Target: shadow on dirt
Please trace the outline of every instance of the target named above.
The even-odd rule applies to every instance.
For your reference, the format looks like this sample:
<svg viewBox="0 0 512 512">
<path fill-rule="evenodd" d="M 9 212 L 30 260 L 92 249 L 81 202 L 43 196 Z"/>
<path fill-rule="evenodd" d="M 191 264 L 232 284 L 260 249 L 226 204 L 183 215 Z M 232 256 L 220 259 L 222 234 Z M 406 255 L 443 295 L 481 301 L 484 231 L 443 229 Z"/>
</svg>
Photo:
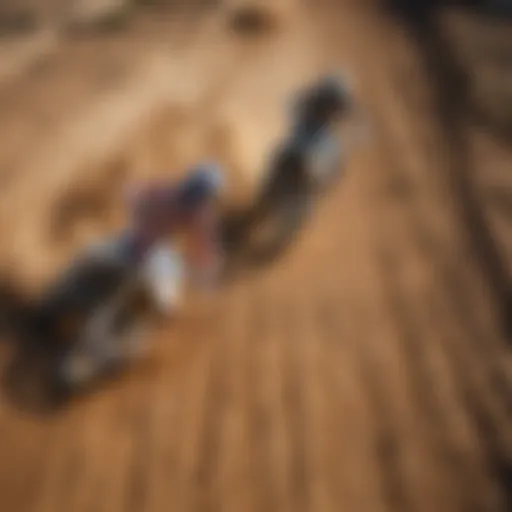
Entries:
<svg viewBox="0 0 512 512">
<path fill-rule="evenodd" d="M 510 410 L 511 400 L 510 387 L 506 377 L 502 379 L 503 374 L 497 372 L 486 355 L 486 340 L 479 331 L 478 326 L 474 323 L 469 304 L 464 303 L 464 293 L 460 282 L 445 286 L 445 292 L 452 295 L 449 307 L 434 296 L 425 301 L 421 296 L 413 297 L 400 283 L 401 258 L 388 247 L 381 247 L 378 253 L 378 260 L 388 296 L 386 300 L 391 314 L 400 328 L 400 337 L 404 352 L 408 358 L 407 367 L 410 373 L 410 381 L 416 384 L 410 388 L 415 391 L 417 400 L 426 410 L 426 421 L 437 422 L 438 432 L 448 431 L 443 403 L 435 389 L 438 384 L 432 376 L 427 363 L 428 357 L 425 347 L 430 340 L 422 333 L 422 329 L 414 312 L 414 301 L 428 303 L 429 317 L 433 325 L 449 324 L 453 317 L 459 318 L 460 325 L 465 325 L 464 350 L 470 345 L 475 352 L 479 352 L 478 357 L 488 368 L 488 373 L 491 377 L 494 395 L 506 409 Z M 475 390 L 474 383 L 468 373 L 459 348 L 441 330 L 442 348 L 459 384 L 458 395 L 476 431 L 485 451 L 492 477 L 501 491 L 502 510 L 510 510 L 512 505 L 511 481 L 512 473 L 512 463 L 502 443 L 502 427 L 486 403 Z M 454 448 L 449 438 L 441 435 L 436 440 L 442 453 L 453 472 L 467 481 L 465 496 L 474 504 L 479 502 L 479 489 L 471 487 L 471 475 L 467 473 L 468 463 L 464 455 Z M 457 275 L 453 268 L 443 272 L 443 277 L 447 283 Z"/>
<path fill-rule="evenodd" d="M 389 1 L 388 5 L 392 13 L 409 29 L 424 59 L 424 66 L 433 80 L 435 99 L 437 106 L 437 116 L 447 144 L 449 164 L 448 175 L 449 184 L 457 203 L 460 219 L 467 230 L 466 234 L 469 245 L 477 259 L 493 291 L 498 314 L 505 336 L 510 339 L 512 332 L 512 282 L 498 242 L 494 237 L 472 180 L 472 162 L 469 142 L 465 132 L 468 111 L 471 107 L 468 92 L 468 78 L 435 21 L 436 9 L 443 2 L 407 2 Z M 500 427 L 489 416 L 471 392 L 465 394 L 466 407 L 476 426 L 485 449 L 494 481 L 501 491 L 505 510 L 512 508 L 512 462 L 502 448 L 500 441 Z M 508 407 L 510 400 L 509 389 L 501 389 L 501 396 Z M 466 319 L 465 325 L 471 326 L 471 314 L 470 309 L 462 312 Z M 454 2 L 468 6 L 476 9 L 478 2 Z M 454 296 L 453 304 L 460 308 L 465 302 Z M 478 335 L 476 330 L 470 328 L 469 338 Z M 480 348 L 485 351 L 485 338 L 480 340 Z M 447 279 L 455 279 L 455 274 L 448 272 Z"/>
<path fill-rule="evenodd" d="M 384 5 L 394 13 L 398 15 L 404 20 L 415 23 L 425 15 L 430 16 L 437 13 L 435 11 L 441 8 L 458 8 L 479 16 L 484 19 L 505 19 L 512 18 L 512 3 L 507 0 L 417 0 L 413 1 L 403 0 L 385 0 Z"/>
<path fill-rule="evenodd" d="M 0 285 L 0 339 L 9 345 L 8 360 L 1 377 L 0 384 L 4 395 L 13 406 L 27 412 L 42 414 L 50 413 L 55 410 L 57 403 L 50 389 L 50 370 L 55 354 L 55 350 L 48 341 L 42 340 L 32 331 L 32 313 L 33 309 L 31 297 L 25 296 L 11 280 L 3 279 Z"/>
<path fill-rule="evenodd" d="M 455 199 L 462 225 L 466 227 L 466 236 L 468 243 L 487 279 L 493 292 L 497 310 L 504 334 L 509 339 L 512 335 L 512 283 L 499 241 L 495 239 L 473 182 L 473 165 L 469 143 L 466 131 L 467 113 L 471 111 L 468 77 L 466 71 L 456 57 L 447 39 L 436 23 L 437 8 L 441 5 L 445 6 L 447 2 L 433 1 L 412 2 L 389 0 L 387 6 L 392 15 L 398 18 L 403 25 L 409 29 L 423 57 L 424 65 L 433 80 L 437 116 L 445 139 L 449 165 L 447 178 Z M 481 8 L 477 2 L 453 2 L 453 4 L 472 8 L 479 12 Z"/>
<path fill-rule="evenodd" d="M 278 212 L 273 211 L 274 205 L 261 201 L 244 211 L 229 212 L 226 216 L 223 223 L 223 242 L 226 250 L 227 266 L 225 281 L 230 282 L 243 274 L 253 274 L 263 271 L 285 255 L 300 235 L 307 221 L 311 211 L 309 201 L 294 200 L 294 207 L 289 209 L 283 208 Z M 263 236 L 257 236 L 263 230 Z"/>
</svg>

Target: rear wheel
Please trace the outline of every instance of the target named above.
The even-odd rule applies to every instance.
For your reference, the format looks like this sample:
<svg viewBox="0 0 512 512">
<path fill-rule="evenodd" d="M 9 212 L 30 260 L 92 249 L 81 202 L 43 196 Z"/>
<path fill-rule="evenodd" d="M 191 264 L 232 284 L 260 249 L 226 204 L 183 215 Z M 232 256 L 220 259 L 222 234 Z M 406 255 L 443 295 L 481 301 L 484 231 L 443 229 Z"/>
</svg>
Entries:
<svg viewBox="0 0 512 512">
<path fill-rule="evenodd" d="M 143 334 L 147 330 L 152 309 L 150 297 L 143 285 L 134 281 L 132 286 L 128 285 L 119 295 L 114 294 L 108 297 L 95 309 L 86 316 L 76 337 L 63 352 L 56 366 L 55 383 L 58 392 L 65 395 L 70 395 L 89 389 L 91 385 L 121 370 L 126 363 L 142 355 L 144 346 L 142 342 Z M 91 329 L 91 324 L 100 320 L 99 329 Z"/>
<path fill-rule="evenodd" d="M 33 314 L 33 323 L 36 335 L 52 342 L 58 342 L 73 338 L 76 333 L 80 331 L 82 325 L 88 316 L 96 307 L 119 289 L 129 276 L 131 272 L 130 267 L 121 261 L 110 260 L 93 257 L 84 257 L 76 262 L 43 294 Z"/>
</svg>

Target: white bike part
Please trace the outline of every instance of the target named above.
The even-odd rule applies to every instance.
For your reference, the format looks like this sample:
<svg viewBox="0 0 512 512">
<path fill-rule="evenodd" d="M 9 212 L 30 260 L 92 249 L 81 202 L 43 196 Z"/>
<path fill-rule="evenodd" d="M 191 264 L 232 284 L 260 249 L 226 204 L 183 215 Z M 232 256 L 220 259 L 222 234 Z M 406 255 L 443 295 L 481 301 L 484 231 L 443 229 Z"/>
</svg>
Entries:
<svg viewBox="0 0 512 512">
<path fill-rule="evenodd" d="M 184 264 L 180 253 L 173 248 L 166 245 L 160 245 L 152 249 L 144 262 L 142 272 L 142 276 L 150 292 L 157 307 L 164 313 L 170 314 L 181 305 L 184 282 Z"/>
</svg>

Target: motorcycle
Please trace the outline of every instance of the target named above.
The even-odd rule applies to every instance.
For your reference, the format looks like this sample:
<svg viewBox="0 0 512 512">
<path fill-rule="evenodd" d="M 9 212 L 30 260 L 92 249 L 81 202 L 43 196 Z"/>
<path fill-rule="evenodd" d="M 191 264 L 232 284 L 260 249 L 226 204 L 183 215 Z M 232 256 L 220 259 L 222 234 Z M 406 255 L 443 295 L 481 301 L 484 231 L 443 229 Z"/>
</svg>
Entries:
<svg viewBox="0 0 512 512">
<path fill-rule="evenodd" d="M 122 235 L 108 240 L 83 254 L 45 290 L 33 311 L 32 324 L 35 334 L 55 355 L 54 359 L 53 390 L 63 396 L 85 389 L 98 377 L 109 374 L 132 359 L 140 357 L 145 347 L 141 342 L 154 322 L 162 315 L 162 309 L 175 297 L 168 294 L 177 294 L 176 283 L 181 282 L 182 266 L 179 254 L 163 245 L 156 246 L 138 263 L 131 261 L 123 249 L 124 239 Z"/>
<path fill-rule="evenodd" d="M 134 265 L 123 253 L 123 235 L 108 240 L 93 250 L 85 251 L 42 295 L 33 318 L 38 337 L 49 341 L 55 353 L 54 390 L 64 396 L 84 390 L 101 375 L 112 374 L 129 360 L 140 357 L 144 346 L 140 341 L 146 337 L 151 325 L 160 317 L 158 305 L 165 290 L 169 290 L 184 277 L 184 268 L 179 254 L 164 246 L 149 251 L 146 258 Z M 313 191 L 304 171 L 298 172 L 298 155 L 289 152 L 284 155 L 280 173 L 269 177 L 253 207 L 243 213 L 235 215 L 226 214 L 221 220 L 221 238 L 224 249 L 227 276 L 243 266 L 253 266 L 271 262 L 289 246 L 303 224 L 313 202 Z"/>
<path fill-rule="evenodd" d="M 141 343 L 151 324 L 161 315 L 159 306 L 173 298 L 165 297 L 165 293 L 177 294 L 175 285 L 184 279 L 184 267 L 179 253 L 162 245 L 149 251 L 146 257 L 134 265 L 124 249 L 125 239 L 122 235 L 113 238 L 80 256 L 42 295 L 33 318 L 39 336 L 51 341 L 56 353 L 55 389 L 66 395 L 85 388 L 99 376 L 121 367 L 126 361 L 140 356 L 146 346 Z M 334 134 L 324 131 L 318 139 L 305 141 L 299 136 L 285 141 L 276 151 L 255 203 L 244 212 L 226 212 L 221 221 L 221 239 L 224 249 L 227 276 L 236 274 L 235 270 L 245 265 L 258 266 L 272 262 L 290 246 L 300 232 L 319 197 L 327 192 L 342 175 L 344 155 Z"/>
</svg>

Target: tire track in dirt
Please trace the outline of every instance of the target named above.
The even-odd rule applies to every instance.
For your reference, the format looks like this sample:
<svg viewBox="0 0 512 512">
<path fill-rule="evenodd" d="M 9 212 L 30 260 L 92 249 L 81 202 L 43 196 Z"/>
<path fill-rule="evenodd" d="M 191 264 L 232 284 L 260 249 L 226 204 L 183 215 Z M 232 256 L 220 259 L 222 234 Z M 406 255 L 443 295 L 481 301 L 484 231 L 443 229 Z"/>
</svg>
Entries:
<svg viewBox="0 0 512 512">
<path fill-rule="evenodd" d="M 492 327 L 488 318 L 479 313 L 478 303 L 470 301 L 464 298 L 478 297 L 478 293 L 468 293 L 465 289 L 464 280 L 469 284 L 473 283 L 475 279 L 468 279 L 471 275 L 471 266 L 462 261 L 458 265 L 459 271 L 452 265 L 451 279 L 445 281 L 451 284 L 452 290 L 447 292 L 453 296 L 456 289 L 460 290 L 458 300 L 453 302 L 466 306 L 466 323 L 470 322 L 473 342 L 472 347 L 481 359 L 486 362 L 488 375 L 494 389 L 494 394 L 501 397 L 507 405 L 510 395 L 510 383 L 506 366 L 501 361 L 503 353 L 503 344 L 496 330 L 491 331 Z M 431 255 L 433 261 L 445 266 L 451 262 L 456 255 L 448 256 L 440 260 L 433 250 L 441 248 L 438 241 L 436 247 L 430 224 L 430 217 L 428 217 L 426 208 L 420 209 L 418 201 L 409 200 L 409 205 L 414 212 L 413 217 L 417 223 L 413 231 L 418 252 Z M 456 277 L 461 274 L 461 270 L 468 272 L 465 279 Z M 409 188 L 414 191 L 420 186 Z M 401 197 L 406 200 L 406 194 Z"/>
<path fill-rule="evenodd" d="M 361 246 L 351 247 L 355 242 L 351 235 L 357 227 L 346 228 L 338 219 L 348 219 L 347 213 L 357 217 L 357 209 L 351 208 L 357 203 L 360 190 L 354 187 L 357 182 L 347 176 L 346 180 L 317 211 L 308 230 L 296 248 L 294 272 L 295 280 L 291 277 L 290 294 L 294 299 L 295 318 L 300 318 L 300 322 L 294 322 L 294 339 L 290 335 L 289 347 L 297 352 L 297 363 L 301 376 L 301 390 L 304 415 L 304 431 L 309 488 L 310 510 L 336 510 L 339 502 L 358 510 L 371 510 L 371 478 L 373 471 L 366 464 L 366 445 L 363 434 L 368 432 L 364 407 L 355 405 L 360 396 L 353 355 L 348 348 L 352 320 L 347 314 L 343 298 L 347 292 L 343 282 L 343 270 L 351 265 L 350 258 Z M 365 473 L 364 482 L 358 477 Z M 354 172 L 361 171 L 356 165 Z M 343 254 L 338 250 L 344 246 Z M 354 224 L 359 225 L 359 221 L 353 220 Z"/>
<path fill-rule="evenodd" d="M 416 454 L 414 436 L 411 444 L 409 429 L 405 426 L 402 391 L 407 384 L 403 379 L 403 367 L 393 360 L 393 351 L 387 346 L 390 341 L 390 322 L 383 314 L 381 291 L 376 286 L 379 282 L 371 257 L 372 228 L 367 210 L 366 189 L 371 181 L 372 162 L 367 161 L 364 167 L 358 169 L 358 188 L 347 190 L 347 208 L 331 218 L 345 218 L 350 212 L 350 233 L 339 246 L 344 248 L 344 254 L 349 247 L 351 254 L 343 260 L 334 262 L 330 269 L 331 286 L 336 300 L 323 306 L 322 324 L 336 344 L 336 351 L 331 356 L 333 365 L 338 366 L 338 389 L 346 404 L 352 404 L 342 416 L 341 439 L 346 438 L 345 445 L 339 456 L 342 460 L 349 454 L 345 471 L 338 476 L 345 492 L 339 496 L 338 503 L 347 502 L 347 481 L 350 475 L 358 483 L 359 490 L 356 503 L 367 501 L 366 510 L 373 510 L 376 502 L 391 510 L 411 510 L 415 492 L 408 465 L 409 450 Z M 367 462 L 363 464 L 359 473 L 353 471 L 353 464 L 361 459 L 361 453 L 366 454 Z M 347 430 L 347 419 L 351 418 L 352 428 Z M 364 484 L 357 476 L 365 474 Z M 354 509 L 361 509 L 350 498 Z M 358 268 L 356 273 L 343 270 Z"/>
<path fill-rule="evenodd" d="M 444 361 L 439 359 L 438 334 L 425 320 L 424 305 L 427 293 L 411 293 L 411 282 L 404 281 L 411 265 L 404 258 L 406 251 L 402 248 L 398 253 L 389 247 L 384 247 L 382 256 L 383 274 L 386 278 L 385 285 L 388 291 L 389 312 L 399 329 L 399 335 L 403 350 L 409 360 L 410 378 L 417 396 L 417 403 L 421 405 L 422 421 L 428 425 L 429 433 L 436 457 L 439 461 L 438 466 L 446 468 L 445 481 L 451 475 L 455 474 L 459 475 L 457 495 L 466 500 L 465 508 L 471 503 L 476 507 L 478 502 L 473 495 L 468 493 L 467 489 L 476 490 L 467 483 L 477 480 L 471 476 L 472 465 L 460 447 L 461 427 L 452 421 L 453 395 L 447 394 L 451 388 L 446 382 L 446 378 Z M 453 503 L 447 508 L 458 509 Z M 382 208 L 378 218 L 382 218 Z M 453 484 L 450 485 L 453 493 Z"/>
<path fill-rule="evenodd" d="M 247 356 L 246 375 L 248 390 L 248 417 L 250 448 L 250 477 L 253 482 L 259 482 L 258 487 L 253 495 L 253 502 L 256 510 L 265 510 L 274 511 L 278 510 L 274 483 L 271 478 L 272 473 L 271 469 L 270 444 L 272 428 L 268 397 L 265 392 L 266 371 L 265 356 L 271 342 L 271 325 L 269 317 L 270 310 L 266 297 L 264 285 L 252 285 L 251 315 L 248 320 L 245 342 L 247 346 Z"/>
<path fill-rule="evenodd" d="M 204 418 L 200 428 L 200 438 L 197 443 L 198 455 L 192 475 L 193 484 L 196 490 L 191 508 L 197 511 L 203 511 L 218 510 L 220 505 L 218 495 L 215 491 L 215 468 L 219 455 L 220 439 L 221 435 L 220 426 L 227 409 L 226 394 L 227 380 L 226 373 L 228 369 L 225 355 L 226 343 L 224 338 L 230 321 L 227 316 L 217 314 L 221 319 L 219 340 L 214 349 L 211 365 L 210 376 L 207 387 L 207 395 L 203 409 Z M 222 300 L 222 305 L 227 304 Z"/>
<path fill-rule="evenodd" d="M 412 215 L 416 222 L 413 222 L 412 227 L 412 233 L 420 233 L 425 231 L 425 221 L 423 218 L 423 227 L 422 222 L 417 219 L 421 219 L 416 212 L 416 215 Z M 503 389 L 501 383 L 497 388 L 495 385 L 493 392 L 491 392 L 489 396 L 485 400 L 488 402 L 492 396 L 496 397 L 496 393 L 501 389 Z M 468 368 L 478 368 L 481 364 L 481 360 L 474 359 Z M 501 375 L 494 373 L 489 377 L 492 382 L 496 383 L 496 375 Z M 425 248 L 421 244 L 418 248 L 421 252 L 419 253 L 427 254 L 424 249 Z M 489 360 L 489 363 L 496 363 L 497 359 L 491 360 L 493 359 L 485 358 Z M 402 213 L 401 218 L 403 219 L 407 218 L 407 214 Z M 414 204 L 414 202 L 409 201 L 409 206 L 414 205 Z M 439 283 L 436 285 L 439 286 L 443 287 L 443 284 Z M 394 163 L 396 167 L 396 159 L 393 159 Z M 395 215 L 395 222 L 398 222 L 397 218 Z M 417 235 L 415 236 L 413 234 L 413 241 L 415 237 L 417 239 Z M 485 505 L 482 505 L 483 509 L 486 510 Z M 469 336 L 471 336 L 471 332 L 468 332 Z M 452 271 L 456 271 L 456 269 L 452 269 Z M 503 377 L 503 373 L 502 375 L 501 380 Z M 444 286 L 445 290 L 447 288 Z M 507 424 L 507 421 L 504 422 Z M 483 338 L 482 341 L 483 343 Z M 464 350 L 466 349 L 461 349 Z"/>
<path fill-rule="evenodd" d="M 332 445 L 332 440 L 326 435 L 328 422 L 328 389 L 325 384 L 321 370 L 321 360 L 320 355 L 325 349 L 319 336 L 315 313 L 315 303 L 311 299 L 308 290 L 306 280 L 297 294 L 297 316 L 302 319 L 302 329 L 294 341 L 299 358 L 299 366 L 302 375 L 309 375 L 310 379 L 303 379 L 305 430 L 308 441 L 306 445 L 310 471 L 310 510 L 316 510 L 335 511 L 337 506 L 334 497 L 333 487 L 329 481 L 328 451 Z"/>
<path fill-rule="evenodd" d="M 219 455 L 216 467 L 215 490 L 217 494 L 217 500 L 222 502 L 222 509 L 229 511 L 244 510 L 251 511 L 251 488 L 250 457 L 249 420 L 247 412 L 250 385 L 248 378 L 247 366 L 249 362 L 250 346 L 245 337 L 247 323 L 250 321 L 251 303 L 249 294 L 244 290 L 238 288 L 229 293 L 226 305 L 229 309 L 228 324 L 226 328 L 226 345 L 225 350 L 227 378 L 229 382 L 226 394 L 226 413 L 221 419 L 219 447 Z"/>
<path fill-rule="evenodd" d="M 425 251 L 423 246 L 418 246 L 417 241 L 418 235 L 414 233 L 425 232 L 425 217 L 421 220 L 418 226 L 418 219 L 422 219 L 418 215 L 418 205 L 417 201 L 409 200 L 408 202 L 408 206 L 413 208 L 415 211 L 413 216 L 416 222 L 412 224 L 412 237 L 405 234 L 405 241 L 408 237 L 416 246 L 416 251 L 419 251 L 419 254 L 430 254 Z M 407 261 L 403 247 L 404 247 L 404 243 L 397 242 L 393 244 L 389 244 L 396 249 L 389 249 L 397 255 L 400 255 L 401 265 L 401 273 L 405 272 L 404 271 L 403 264 Z M 409 208 L 404 212 L 400 212 L 394 215 L 393 220 L 388 221 L 388 224 L 394 225 L 398 222 L 402 222 L 402 225 L 405 219 L 410 219 L 411 216 Z M 502 383 L 498 385 L 496 381 L 496 377 L 500 380 L 504 379 L 504 373 L 494 373 L 490 376 L 491 382 L 493 379 L 496 385 L 492 394 L 496 397 L 496 392 L 499 392 L 503 387 Z M 397 163 L 398 163 L 398 167 L 402 167 L 401 171 L 404 168 L 398 162 L 395 156 L 395 155 L 399 154 L 396 147 L 391 148 L 393 149 L 383 151 L 389 155 L 393 154 L 393 158 L 388 158 L 391 162 L 391 167 L 397 167 Z M 410 188 L 403 185 L 404 176 L 398 175 L 399 183 L 402 184 L 401 189 L 401 196 L 410 195 Z M 380 207 L 377 208 L 379 223 L 383 222 L 382 221 L 382 215 L 385 210 Z M 489 364 L 496 366 L 498 359 L 494 358 L 488 358 L 482 354 L 489 362 Z M 478 368 L 482 362 L 475 359 L 470 367 L 474 367 Z M 403 318 L 398 318 L 395 324 L 399 326 L 404 324 Z M 395 198 L 391 198 L 390 201 L 396 201 L 401 202 L 402 196 L 401 198 L 398 194 Z M 391 174 L 391 180 L 397 182 L 396 172 Z M 414 329 L 413 332 L 429 332 L 425 329 Z M 382 87 L 382 80 L 375 79 L 373 83 L 379 83 Z M 425 389 L 425 383 L 419 385 L 419 389 Z M 391 104 L 394 103 L 390 101 L 384 102 L 382 100 L 381 104 Z M 402 316 L 407 310 L 402 309 L 406 306 L 402 305 L 401 312 L 402 310 Z M 397 116 L 389 116 L 388 114 L 387 119 L 393 119 Z M 390 288 L 394 283 L 390 282 L 386 288 Z M 443 287 L 445 283 L 435 283 L 439 286 Z M 421 361 L 421 358 L 414 357 L 417 362 Z M 418 365 L 414 364 L 415 371 L 419 370 L 418 369 Z M 502 395 L 505 400 L 507 395 Z M 417 312 L 421 312 L 422 306 Z M 424 298 L 419 300 L 422 300 L 420 301 L 424 302 Z M 430 217 L 429 220 L 428 225 L 430 225 Z M 426 372 L 425 376 L 426 378 L 428 374 Z M 418 344 L 418 348 L 422 347 Z M 389 268 L 386 272 L 389 273 Z M 417 285 L 415 288 L 418 289 Z M 471 335 L 470 331 L 468 334 Z M 394 276 L 397 278 L 399 276 Z M 505 425 L 507 422 L 505 420 Z M 432 209 L 430 206 L 430 210 Z M 402 247 L 402 249 L 398 248 Z M 481 341 L 483 342 L 483 338 Z M 495 356 L 497 355 L 495 352 Z M 483 344 L 482 347 L 483 350 Z"/>
<path fill-rule="evenodd" d="M 431 353 L 438 350 L 436 338 L 442 331 L 426 323 L 424 305 L 433 285 L 429 284 L 423 293 L 418 296 L 414 289 L 419 290 L 417 285 L 411 290 L 411 282 L 404 281 L 401 275 L 411 273 L 406 270 L 411 266 L 405 257 L 409 251 L 409 258 L 416 261 L 416 265 L 423 265 L 423 273 L 432 274 L 432 264 L 423 259 L 421 255 L 426 253 L 414 242 L 415 235 L 408 235 L 409 227 L 415 232 L 423 228 L 416 223 L 411 224 L 405 220 L 411 216 L 409 209 L 407 214 L 401 211 L 396 211 L 396 204 L 395 211 L 389 222 L 406 230 L 403 236 L 414 244 L 409 250 L 387 248 L 387 262 L 384 274 L 390 278 L 386 287 L 392 294 L 388 299 L 397 308 L 395 318 L 396 325 L 404 329 L 404 350 L 408 351 L 414 371 L 414 379 L 418 384 L 416 389 L 425 391 L 434 387 L 437 394 L 440 390 L 445 390 L 445 386 L 440 385 L 440 376 L 436 375 L 435 368 L 430 369 L 424 365 L 429 363 L 436 364 L 431 358 L 436 358 L 440 354 Z M 450 432 L 446 425 L 441 424 L 448 420 L 446 417 L 457 402 L 452 403 L 448 402 L 448 408 L 441 408 L 438 399 L 445 401 L 443 395 L 437 397 L 432 394 L 417 398 L 426 404 L 430 403 L 431 411 L 437 418 L 442 423 L 438 425 L 438 432 Z M 449 435 L 449 439 L 437 441 L 443 445 L 442 452 L 447 454 L 452 452 L 451 463 L 456 464 L 459 469 L 464 469 L 463 462 L 457 452 L 453 452 L 461 432 L 457 430 L 457 434 Z M 429 338 L 424 339 L 418 338 L 416 333 L 422 333 Z M 381 207 L 378 214 L 380 219 L 385 210 Z M 399 245 L 396 241 L 391 247 L 403 247 L 403 243 Z M 413 257 L 411 253 L 411 249 L 417 254 Z M 401 274 L 396 274 L 399 267 Z M 418 375 L 422 376 L 419 382 Z M 394 263 L 388 259 L 393 258 Z M 401 285 L 395 284 L 402 281 Z M 404 299 L 403 294 L 408 298 Z"/>
<path fill-rule="evenodd" d="M 267 476 L 267 486 L 272 489 L 273 504 L 274 508 L 280 511 L 290 511 L 294 510 L 292 495 L 292 484 L 290 479 L 292 459 L 292 449 L 291 439 L 288 433 L 285 405 L 285 399 L 284 353 L 281 342 L 285 325 L 281 314 L 287 293 L 275 280 L 269 279 L 270 283 L 263 290 L 267 297 L 270 293 L 274 298 L 275 302 L 271 304 L 267 301 L 264 310 L 267 316 L 266 322 L 268 342 L 266 347 L 264 363 L 260 369 L 262 373 L 261 382 L 266 391 L 266 414 L 269 425 L 266 449 L 268 475 Z"/>
</svg>

